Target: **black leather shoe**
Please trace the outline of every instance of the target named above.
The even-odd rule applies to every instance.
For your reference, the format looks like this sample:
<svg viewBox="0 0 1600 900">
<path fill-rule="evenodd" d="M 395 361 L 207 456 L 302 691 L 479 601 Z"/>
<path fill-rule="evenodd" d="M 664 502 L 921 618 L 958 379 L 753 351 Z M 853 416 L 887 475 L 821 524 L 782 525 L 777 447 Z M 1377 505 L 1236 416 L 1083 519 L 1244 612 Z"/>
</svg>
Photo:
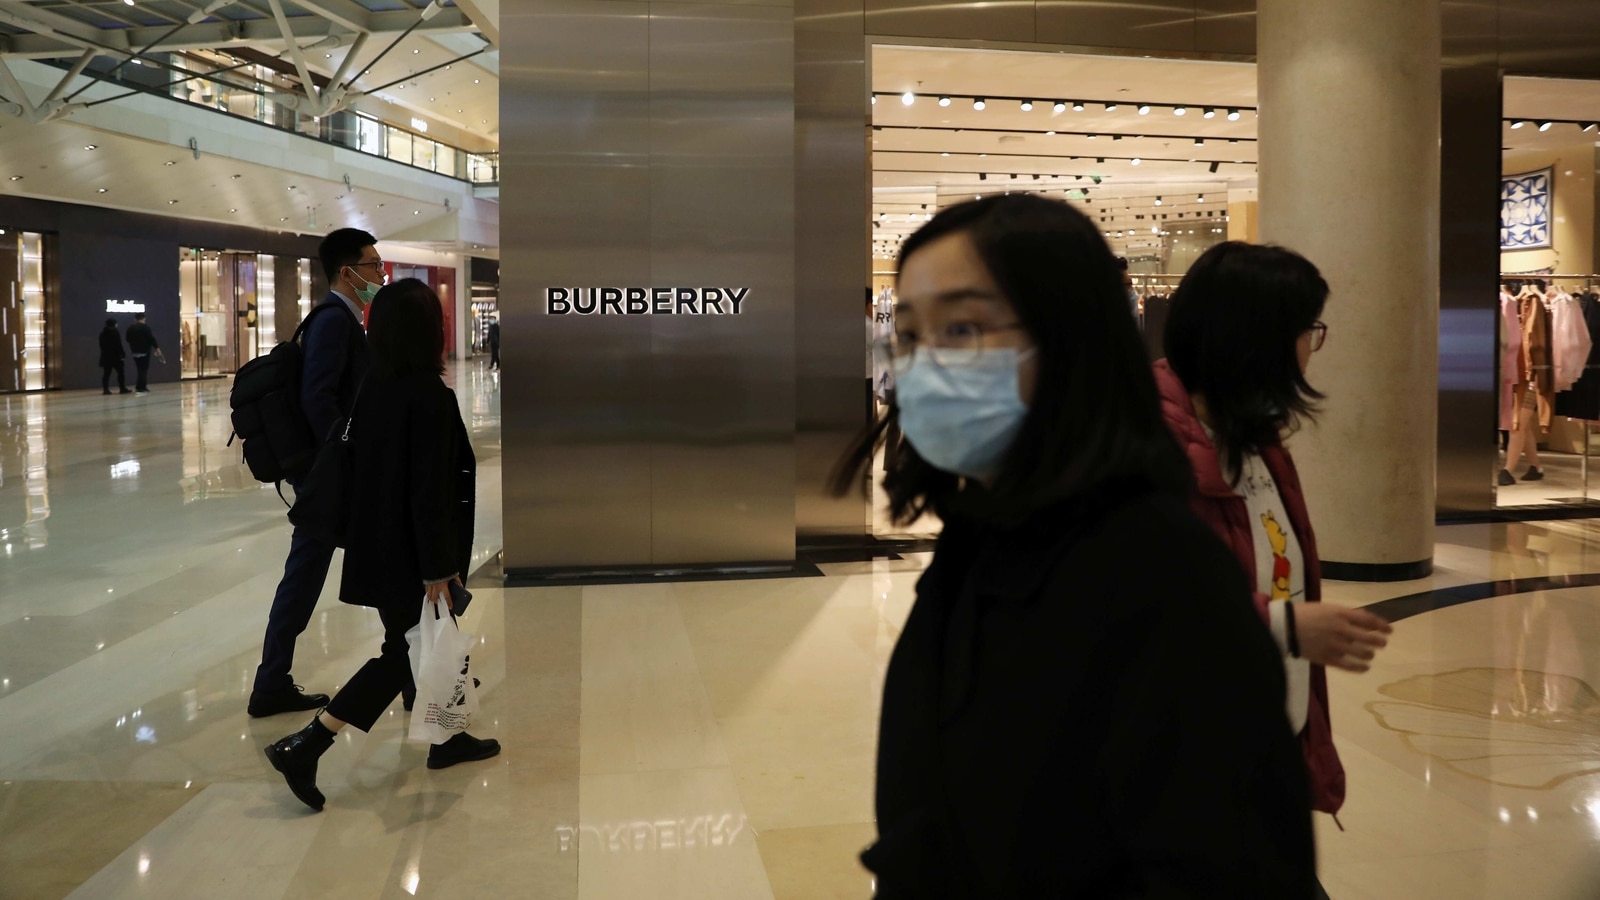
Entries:
<svg viewBox="0 0 1600 900">
<path fill-rule="evenodd" d="M 320 756 L 332 743 L 330 735 L 318 726 L 311 726 L 281 739 L 265 749 L 266 755 L 275 769 L 283 775 L 289 788 L 299 800 L 315 811 L 322 811 L 326 800 L 315 784 L 317 765 Z"/>
<path fill-rule="evenodd" d="M 1545 476 L 1544 472 L 1538 467 L 1530 467 L 1528 471 L 1521 476 L 1522 482 L 1531 482 L 1543 480 Z"/>
<path fill-rule="evenodd" d="M 477 739 L 464 732 L 455 735 L 445 743 L 431 745 L 426 766 L 431 769 L 443 769 L 459 763 L 486 759 L 499 755 L 501 747 L 496 739 Z"/>
<path fill-rule="evenodd" d="M 1501 469 L 1497 477 L 1498 485 L 1504 486 L 1515 485 L 1516 479 L 1507 469 Z"/>
<path fill-rule="evenodd" d="M 251 717 L 266 717 L 287 712 L 316 710 L 327 706 L 331 699 L 325 694 L 306 694 L 301 686 L 296 685 L 290 688 L 274 691 L 253 690 L 246 710 Z"/>
</svg>

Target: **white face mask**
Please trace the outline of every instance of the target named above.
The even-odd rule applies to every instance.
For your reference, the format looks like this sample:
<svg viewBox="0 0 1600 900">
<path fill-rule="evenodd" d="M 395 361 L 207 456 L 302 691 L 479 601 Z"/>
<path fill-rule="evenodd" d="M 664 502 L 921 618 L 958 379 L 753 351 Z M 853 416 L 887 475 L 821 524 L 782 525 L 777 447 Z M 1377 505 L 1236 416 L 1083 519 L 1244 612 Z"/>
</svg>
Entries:
<svg viewBox="0 0 1600 900">
<path fill-rule="evenodd" d="M 982 478 L 997 476 L 1029 410 L 1020 397 L 1019 364 L 1034 354 L 1034 349 L 998 348 L 979 351 L 939 350 L 939 356 L 954 364 L 939 365 L 921 348 L 896 367 L 899 426 L 922 459 L 942 470 L 969 477 Z"/>
</svg>

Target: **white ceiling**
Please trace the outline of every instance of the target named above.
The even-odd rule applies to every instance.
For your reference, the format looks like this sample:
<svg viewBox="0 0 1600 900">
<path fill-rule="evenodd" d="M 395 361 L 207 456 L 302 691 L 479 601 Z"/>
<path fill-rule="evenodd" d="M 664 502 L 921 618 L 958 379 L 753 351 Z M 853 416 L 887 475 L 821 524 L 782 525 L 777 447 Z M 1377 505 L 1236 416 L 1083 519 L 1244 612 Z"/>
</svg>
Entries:
<svg viewBox="0 0 1600 900">
<path fill-rule="evenodd" d="M 875 46 L 871 59 L 874 251 L 892 258 L 897 243 L 940 207 L 985 194 L 1015 190 L 1042 191 L 1068 199 L 1102 225 L 1115 251 L 1133 256 L 1158 244 L 1156 229 L 1186 232 L 1220 225 L 1230 190 L 1240 199 L 1253 198 L 1257 180 L 1256 70 L 1254 64 L 1073 55 L 1069 53 Z M 1580 124 L 1556 124 L 1539 133 L 1539 120 L 1600 121 L 1600 82 L 1508 77 L 1505 86 L 1505 116 L 1531 119 L 1533 126 L 1503 128 L 1503 146 L 1514 151 L 1559 147 L 1594 139 L 1600 130 L 1584 134 Z M 1236 122 L 1226 119 L 1229 107 L 1241 110 Z M 974 110 L 973 97 L 985 98 L 984 110 Z M 1031 112 L 1021 109 L 1021 99 L 1034 100 Z M 1138 114 L 1140 103 L 1152 105 L 1147 115 Z M 1206 106 L 1217 111 L 1212 119 L 1202 117 Z M 1176 105 L 1187 106 L 1186 115 L 1174 115 Z M 940 96 L 951 96 L 949 106 L 939 106 Z M 908 107 L 898 95 L 915 95 Z"/>
</svg>

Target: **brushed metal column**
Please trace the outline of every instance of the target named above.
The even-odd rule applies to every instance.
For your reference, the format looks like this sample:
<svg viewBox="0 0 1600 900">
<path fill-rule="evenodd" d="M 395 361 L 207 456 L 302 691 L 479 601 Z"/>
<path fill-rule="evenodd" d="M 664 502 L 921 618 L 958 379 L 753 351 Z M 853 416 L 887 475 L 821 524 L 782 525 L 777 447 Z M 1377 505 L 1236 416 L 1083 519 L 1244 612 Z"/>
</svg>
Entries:
<svg viewBox="0 0 1600 900">
<path fill-rule="evenodd" d="M 505 8 L 502 60 L 502 394 L 506 570 L 516 572 L 791 560 L 794 554 L 793 57 L 792 12 L 785 7 L 644 3 L 623 0 L 532 0 Z M 739 317 L 546 316 L 542 297 L 550 286 L 745 287 L 751 290 Z"/>
<path fill-rule="evenodd" d="M 796 270 L 797 386 L 797 526 L 801 541 L 865 536 L 869 529 L 870 505 L 861 495 L 834 498 L 825 488 L 830 472 L 866 424 L 864 295 L 870 284 L 869 231 L 871 166 L 868 147 L 868 74 L 864 0 L 797 0 L 795 21 L 796 61 L 796 256 L 804 262 Z"/>
<path fill-rule="evenodd" d="M 1493 480 L 1497 468 L 1498 368 L 1497 328 L 1498 306 L 1500 135 L 1503 100 L 1501 71 L 1493 65 L 1446 67 L 1442 70 L 1440 233 L 1440 282 L 1437 510 L 1442 516 L 1482 513 L 1495 508 Z"/>
</svg>

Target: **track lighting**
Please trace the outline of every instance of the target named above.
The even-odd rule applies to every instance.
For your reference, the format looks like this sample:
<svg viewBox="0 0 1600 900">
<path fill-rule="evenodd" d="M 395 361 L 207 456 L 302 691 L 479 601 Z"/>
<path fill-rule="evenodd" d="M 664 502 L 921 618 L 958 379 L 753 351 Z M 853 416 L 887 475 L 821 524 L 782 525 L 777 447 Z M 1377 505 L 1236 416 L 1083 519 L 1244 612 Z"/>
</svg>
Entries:
<svg viewBox="0 0 1600 900">
<path fill-rule="evenodd" d="M 979 173 L 978 177 L 981 180 L 987 180 L 987 173 Z"/>
<path fill-rule="evenodd" d="M 1219 169 L 1220 163 L 1216 161 L 1210 162 L 1209 171 L 1211 173 L 1217 173 Z"/>
<path fill-rule="evenodd" d="M 1527 122 L 1519 120 L 1520 121 L 1513 122 L 1509 127 L 1514 130 L 1519 129 L 1530 123 Z"/>
<path fill-rule="evenodd" d="M 1549 121 L 1544 121 L 1539 124 L 1538 129 L 1541 133 L 1548 131 L 1552 127 L 1553 123 Z"/>
<path fill-rule="evenodd" d="M 1197 202 L 1204 202 L 1205 198 L 1203 194 L 1199 194 L 1197 197 Z"/>
<path fill-rule="evenodd" d="M 1134 166 L 1140 165 L 1142 161 L 1139 157 L 1135 157 L 1131 159 L 1130 164 Z"/>
<path fill-rule="evenodd" d="M 1584 123 L 1582 127 L 1582 132 L 1586 133 L 1600 129 L 1600 123 L 1590 122 L 1588 123 Z"/>
<path fill-rule="evenodd" d="M 1211 119 L 1215 117 L 1216 113 L 1215 109 L 1210 107 L 1205 107 L 1203 111 L 1203 118 L 1207 119 Z"/>
<path fill-rule="evenodd" d="M 974 99 L 973 104 L 973 109 L 981 111 L 985 109 L 986 105 L 985 98 L 979 97 Z"/>
<path fill-rule="evenodd" d="M 1194 141 L 1194 146 L 1204 146 L 1205 142 L 1203 138 L 1196 137 Z"/>
<path fill-rule="evenodd" d="M 906 106 L 910 106 L 914 104 L 915 100 L 915 95 L 911 92 L 905 92 L 901 97 L 902 104 Z"/>
<path fill-rule="evenodd" d="M 1026 112 L 1032 111 L 1033 107 L 1033 102 L 1030 100 L 1023 100 L 1020 104 L 1021 111 Z"/>
<path fill-rule="evenodd" d="M 877 102 L 877 97 L 875 95 L 870 97 L 870 103 L 875 106 Z"/>
<path fill-rule="evenodd" d="M 1114 112 L 1119 108 L 1117 103 L 1108 103 L 1103 105 L 1106 112 Z"/>
<path fill-rule="evenodd" d="M 1176 116 L 1184 116 L 1187 112 L 1187 108 L 1183 106 L 1174 107 L 1173 114 Z"/>
<path fill-rule="evenodd" d="M 1065 111 L 1066 105 L 1064 101 L 1056 101 L 1053 105 L 1053 111 L 1056 113 L 1061 113 Z"/>
<path fill-rule="evenodd" d="M 951 104 L 951 98 L 947 96 L 941 96 L 938 101 L 938 105 L 941 107 L 949 107 Z"/>
<path fill-rule="evenodd" d="M 1154 201 L 1154 205 L 1158 207 L 1163 205 L 1163 200 L 1161 196 L 1157 196 Z"/>
<path fill-rule="evenodd" d="M 1141 116 L 1149 114 L 1151 107 L 1147 104 L 1142 104 L 1136 108 L 1138 113 Z"/>
<path fill-rule="evenodd" d="M 1227 112 L 1227 121 L 1238 121 L 1240 117 L 1240 113 L 1238 109 L 1234 108 L 1229 108 Z"/>
</svg>

